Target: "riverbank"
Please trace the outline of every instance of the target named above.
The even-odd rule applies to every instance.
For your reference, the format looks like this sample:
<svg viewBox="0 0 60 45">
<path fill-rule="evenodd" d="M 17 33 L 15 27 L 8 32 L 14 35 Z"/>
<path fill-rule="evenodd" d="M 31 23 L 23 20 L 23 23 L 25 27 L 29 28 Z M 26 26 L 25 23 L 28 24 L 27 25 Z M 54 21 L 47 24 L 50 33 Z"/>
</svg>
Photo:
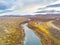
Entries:
<svg viewBox="0 0 60 45">
<path fill-rule="evenodd" d="M 25 32 L 25 44 L 23 45 L 41 45 L 40 39 L 39 39 L 32 29 L 28 28 L 27 24 L 28 26 L 27 22 L 26 24 L 22 24 L 22 26 Z"/>
</svg>

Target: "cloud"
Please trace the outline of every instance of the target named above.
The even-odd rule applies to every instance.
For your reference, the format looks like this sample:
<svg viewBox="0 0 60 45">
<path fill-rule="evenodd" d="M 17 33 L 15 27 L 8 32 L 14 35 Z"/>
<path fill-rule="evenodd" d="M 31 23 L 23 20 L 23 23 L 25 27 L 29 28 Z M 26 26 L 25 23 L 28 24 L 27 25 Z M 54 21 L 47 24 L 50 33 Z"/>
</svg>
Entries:
<svg viewBox="0 0 60 45">
<path fill-rule="evenodd" d="M 8 12 L 2 13 L 1 15 L 6 15 L 6 14 L 14 14 L 15 15 L 15 14 L 34 14 L 34 12 L 36 12 L 38 8 L 42 8 L 45 7 L 46 5 L 50 4 L 56 1 L 56 0 L 15 0 L 15 1 L 14 0 L 13 1 L 11 0 L 11 2 L 9 2 L 10 0 L 8 1 L 8 0 L 5 0 L 8 1 L 9 3 L 13 2 L 14 5 L 10 8 L 8 10 L 13 10 L 13 11 L 11 11 L 10 12 L 8 11 Z M 12 5 L 10 4 L 10 6 Z"/>
<path fill-rule="evenodd" d="M 48 14 L 49 13 L 60 14 L 60 1 L 59 0 L 55 2 L 50 4 L 45 7 L 38 9 L 40 10 L 35 13 L 41 13 L 39 14 L 44 13 Z"/>
<path fill-rule="evenodd" d="M 46 7 L 60 7 L 60 4 L 53 4 L 55 5 L 50 5 Z"/>
<path fill-rule="evenodd" d="M 56 2 L 49 4 L 51 5 L 56 4 L 60 4 L 60 0 L 57 0 Z"/>
</svg>

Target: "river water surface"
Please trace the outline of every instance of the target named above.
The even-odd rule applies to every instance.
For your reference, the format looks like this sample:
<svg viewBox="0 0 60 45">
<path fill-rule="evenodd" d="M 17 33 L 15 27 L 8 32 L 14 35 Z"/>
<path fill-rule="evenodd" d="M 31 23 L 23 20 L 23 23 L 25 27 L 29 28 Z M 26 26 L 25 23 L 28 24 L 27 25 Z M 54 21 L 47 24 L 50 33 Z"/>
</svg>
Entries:
<svg viewBox="0 0 60 45">
<path fill-rule="evenodd" d="M 40 41 L 40 40 L 33 31 L 32 29 L 31 31 L 31 29 L 27 27 L 27 22 L 26 24 L 22 24 L 23 29 L 24 28 L 26 36 L 25 34 L 25 38 L 24 45 L 42 45 Z"/>
</svg>

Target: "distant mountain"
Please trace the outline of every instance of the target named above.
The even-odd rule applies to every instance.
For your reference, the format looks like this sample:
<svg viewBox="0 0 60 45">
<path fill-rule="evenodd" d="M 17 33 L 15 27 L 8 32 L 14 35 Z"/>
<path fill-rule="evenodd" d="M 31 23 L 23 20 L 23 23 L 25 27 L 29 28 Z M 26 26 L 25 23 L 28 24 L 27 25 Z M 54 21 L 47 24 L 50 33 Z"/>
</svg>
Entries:
<svg viewBox="0 0 60 45">
<path fill-rule="evenodd" d="M 3 15 L 5 16 L 0 16 L 1 17 L 22 17 L 19 15 Z"/>
</svg>

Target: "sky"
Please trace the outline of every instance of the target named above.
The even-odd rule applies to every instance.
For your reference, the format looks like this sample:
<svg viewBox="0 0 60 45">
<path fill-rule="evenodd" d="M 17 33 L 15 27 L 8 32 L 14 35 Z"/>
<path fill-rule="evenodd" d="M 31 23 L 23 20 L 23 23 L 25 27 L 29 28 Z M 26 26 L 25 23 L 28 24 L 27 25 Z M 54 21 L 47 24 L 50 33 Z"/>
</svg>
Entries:
<svg viewBox="0 0 60 45">
<path fill-rule="evenodd" d="M 37 12 L 39 8 L 43 8 L 47 6 L 47 5 L 51 5 L 60 3 L 60 0 L 0 0 L 0 16 L 5 15 L 26 15 L 35 14 L 36 10 Z"/>
</svg>

